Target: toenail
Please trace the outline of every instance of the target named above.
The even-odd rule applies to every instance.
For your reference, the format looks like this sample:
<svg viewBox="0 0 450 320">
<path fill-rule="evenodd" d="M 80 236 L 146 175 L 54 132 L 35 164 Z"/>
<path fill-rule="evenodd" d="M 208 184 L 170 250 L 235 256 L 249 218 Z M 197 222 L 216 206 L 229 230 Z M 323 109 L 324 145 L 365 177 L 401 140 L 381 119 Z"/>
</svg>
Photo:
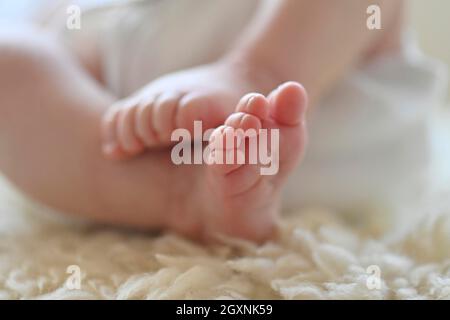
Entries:
<svg viewBox="0 0 450 320">
<path fill-rule="evenodd" d="M 253 94 L 249 99 L 247 103 L 247 105 L 251 105 L 253 101 L 256 97 L 257 96 Z"/>
<path fill-rule="evenodd" d="M 244 114 L 241 118 L 240 120 L 239 127 L 242 127 L 246 119 L 250 118 L 251 117 L 247 114 Z"/>
</svg>

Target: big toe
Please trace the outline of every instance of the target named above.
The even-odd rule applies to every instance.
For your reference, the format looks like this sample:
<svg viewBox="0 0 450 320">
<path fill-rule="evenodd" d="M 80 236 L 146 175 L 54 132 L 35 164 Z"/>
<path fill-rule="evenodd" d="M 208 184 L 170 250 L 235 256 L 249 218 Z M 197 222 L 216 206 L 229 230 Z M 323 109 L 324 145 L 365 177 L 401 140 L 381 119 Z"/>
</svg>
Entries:
<svg viewBox="0 0 450 320">
<path fill-rule="evenodd" d="M 177 113 L 175 117 L 175 121 L 178 128 L 182 128 L 186 129 L 192 133 L 194 132 L 194 125 L 195 121 L 201 121 L 203 129 L 215 128 L 222 124 L 228 114 L 221 98 L 220 94 L 210 93 L 188 93 L 180 100 Z"/>
<path fill-rule="evenodd" d="M 307 95 L 303 86 L 296 82 L 286 82 L 273 91 L 269 96 L 271 106 L 270 109 L 270 115 L 275 121 L 281 125 L 291 126 L 295 126 L 299 124 L 303 121 L 307 107 Z"/>
</svg>

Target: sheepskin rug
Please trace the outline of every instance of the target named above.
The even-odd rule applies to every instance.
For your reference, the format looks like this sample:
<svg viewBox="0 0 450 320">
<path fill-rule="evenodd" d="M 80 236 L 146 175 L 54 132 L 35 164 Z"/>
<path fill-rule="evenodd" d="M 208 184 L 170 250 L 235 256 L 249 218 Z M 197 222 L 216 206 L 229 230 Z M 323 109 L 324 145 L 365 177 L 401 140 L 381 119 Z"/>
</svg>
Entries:
<svg viewBox="0 0 450 320">
<path fill-rule="evenodd" d="M 0 299 L 239 299 L 243 298 L 272 299 L 450 299 L 450 216 L 446 210 L 439 210 L 438 214 L 426 213 L 401 232 L 386 232 L 376 219 L 357 219 L 353 216 L 342 216 L 325 210 L 313 209 L 284 216 L 279 225 L 279 236 L 274 240 L 260 246 L 245 242 L 227 239 L 220 245 L 202 246 L 172 234 L 151 235 L 66 221 L 16 194 L 4 180 L 0 180 Z M 75 266 L 80 273 L 79 289 L 69 284 Z"/>
</svg>

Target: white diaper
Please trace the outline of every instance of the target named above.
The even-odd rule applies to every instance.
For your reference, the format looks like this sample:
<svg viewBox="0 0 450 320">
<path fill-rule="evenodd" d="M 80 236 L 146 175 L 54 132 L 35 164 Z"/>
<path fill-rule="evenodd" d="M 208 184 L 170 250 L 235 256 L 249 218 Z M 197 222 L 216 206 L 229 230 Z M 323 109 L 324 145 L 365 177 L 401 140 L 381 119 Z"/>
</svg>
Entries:
<svg viewBox="0 0 450 320">
<path fill-rule="evenodd" d="M 407 201 L 421 194 L 429 187 L 428 180 L 432 154 L 430 141 L 431 119 L 438 106 L 443 105 L 446 89 L 446 70 L 444 66 L 422 54 L 411 38 L 405 37 L 402 51 L 396 54 L 380 57 L 363 68 L 355 71 L 338 84 L 330 94 L 311 112 L 309 121 L 310 142 L 305 161 L 293 175 L 286 191 L 288 206 L 295 206 L 298 202 L 327 204 L 339 207 L 375 205 L 382 208 L 403 200 Z"/>
<path fill-rule="evenodd" d="M 424 56 L 410 38 L 406 37 L 402 52 L 379 58 L 363 68 L 353 72 L 345 79 L 310 113 L 309 124 L 310 138 L 306 158 L 291 177 L 286 189 L 284 205 L 287 209 L 308 204 L 324 204 L 342 208 L 358 205 L 387 205 L 394 199 L 413 194 L 425 186 L 430 161 L 429 140 L 429 117 L 444 95 L 446 85 L 445 70 L 439 63 Z M 223 0 L 185 0 L 173 1 L 149 0 L 145 1 L 127 1 L 125 5 L 106 7 L 85 12 L 83 18 L 84 31 L 91 26 L 99 29 L 104 66 L 104 77 L 110 89 L 120 97 L 126 96 L 157 77 L 170 72 L 210 62 L 221 55 L 234 41 L 258 6 L 258 0 L 235 1 Z M 77 35 L 72 30 L 69 35 Z"/>
</svg>

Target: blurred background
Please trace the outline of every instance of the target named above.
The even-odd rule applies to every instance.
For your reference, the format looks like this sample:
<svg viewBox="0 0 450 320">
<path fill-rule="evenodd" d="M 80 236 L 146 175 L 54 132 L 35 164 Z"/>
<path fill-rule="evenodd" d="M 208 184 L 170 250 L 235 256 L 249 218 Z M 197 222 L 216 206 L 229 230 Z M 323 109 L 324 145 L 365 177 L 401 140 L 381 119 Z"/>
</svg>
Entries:
<svg viewBox="0 0 450 320">
<path fill-rule="evenodd" d="M 437 58 L 446 63 L 449 69 L 450 63 L 450 21 L 449 17 L 450 11 L 450 1 L 446 0 L 407 0 L 410 5 L 410 15 L 411 23 L 416 33 L 422 48 L 425 52 Z"/>
</svg>

